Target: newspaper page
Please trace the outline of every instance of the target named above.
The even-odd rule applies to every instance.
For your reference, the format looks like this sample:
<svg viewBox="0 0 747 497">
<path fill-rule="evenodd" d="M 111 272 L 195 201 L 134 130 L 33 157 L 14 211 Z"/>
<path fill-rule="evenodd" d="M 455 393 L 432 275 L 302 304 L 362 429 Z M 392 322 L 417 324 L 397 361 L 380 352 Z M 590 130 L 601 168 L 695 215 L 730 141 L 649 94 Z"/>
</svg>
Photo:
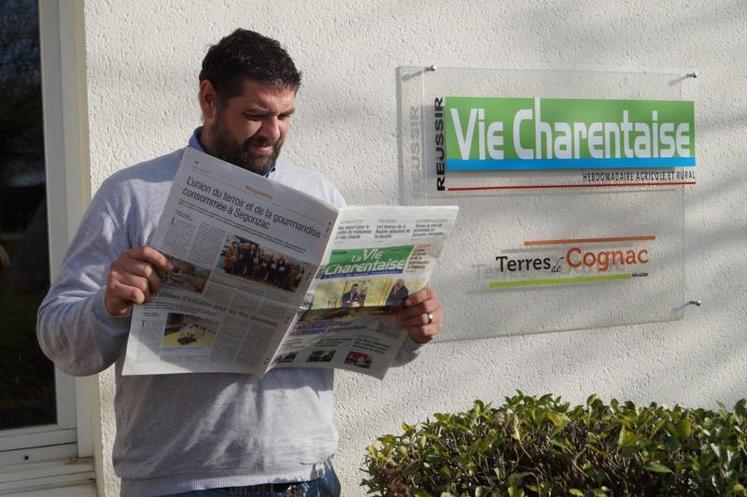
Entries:
<svg viewBox="0 0 747 497">
<path fill-rule="evenodd" d="M 341 210 L 333 244 L 310 289 L 312 300 L 278 350 L 270 367 L 341 368 L 382 378 L 407 337 L 394 320 L 393 311 L 403 306 L 406 298 L 427 285 L 445 241 L 455 222 L 458 207 L 429 207 L 400 206 L 396 207 L 348 207 Z"/>
<path fill-rule="evenodd" d="M 174 268 L 169 272 L 159 274 L 163 288 L 151 304 L 134 306 L 123 374 L 156 374 L 198 372 L 237 372 L 264 375 L 285 334 L 295 320 L 308 289 L 322 261 L 334 229 L 338 213 L 334 207 L 321 200 L 187 147 L 182 159 L 154 238 L 152 246 L 166 255 Z"/>
</svg>

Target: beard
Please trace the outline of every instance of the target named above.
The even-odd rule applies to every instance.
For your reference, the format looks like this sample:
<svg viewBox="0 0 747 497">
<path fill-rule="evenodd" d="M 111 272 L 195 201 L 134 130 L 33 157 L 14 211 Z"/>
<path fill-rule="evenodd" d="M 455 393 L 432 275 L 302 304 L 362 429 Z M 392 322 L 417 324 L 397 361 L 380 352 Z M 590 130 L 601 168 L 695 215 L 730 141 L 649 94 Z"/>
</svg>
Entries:
<svg viewBox="0 0 747 497">
<path fill-rule="evenodd" d="M 222 116 L 218 115 L 209 130 L 214 138 L 214 146 L 213 155 L 220 159 L 260 175 L 265 175 L 271 170 L 279 155 L 283 144 L 283 139 L 275 141 L 256 135 L 248 138 L 242 143 L 236 141 L 230 134 L 223 124 Z M 272 154 L 257 156 L 252 154 L 250 149 L 255 146 L 272 146 Z"/>
</svg>

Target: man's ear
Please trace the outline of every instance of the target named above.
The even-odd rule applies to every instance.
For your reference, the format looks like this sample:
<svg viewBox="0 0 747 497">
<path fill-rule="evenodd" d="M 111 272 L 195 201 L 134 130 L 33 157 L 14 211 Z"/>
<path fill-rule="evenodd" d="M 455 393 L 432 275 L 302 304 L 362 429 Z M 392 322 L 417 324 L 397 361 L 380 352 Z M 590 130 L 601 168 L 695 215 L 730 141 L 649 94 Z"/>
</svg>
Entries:
<svg viewBox="0 0 747 497">
<path fill-rule="evenodd" d="M 209 126 L 213 121 L 217 113 L 218 103 L 217 95 L 211 82 L 207 80 L 200 81 L 199 89 L 199 93 L 198 97 L 203 116 L 203 123 Z"/>
</svg>

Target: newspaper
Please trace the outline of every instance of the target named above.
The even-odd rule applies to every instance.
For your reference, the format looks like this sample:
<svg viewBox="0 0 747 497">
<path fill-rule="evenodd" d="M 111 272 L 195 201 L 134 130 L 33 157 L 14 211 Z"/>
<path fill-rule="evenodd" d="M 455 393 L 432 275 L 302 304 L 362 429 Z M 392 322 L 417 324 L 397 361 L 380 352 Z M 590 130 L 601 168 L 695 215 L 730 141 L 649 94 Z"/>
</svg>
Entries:
<svg viewBox="0 0 747 497">
<path fill-rule="evenodd" d="M 188 147 L 184 154 L 151 245 L 165 255 L 174 266 L 170 272 L 159 272 L 163 288 L 151 303 L 134 306 L 123 371 L 123 375 L 204 372 L 248 373 L 261 377 L 274 367 L 343 368 L 382 378 L 407 336 L 395 324 L 393 314 L 407 296 L 426 286 L 441 248 L 456 219 L 457 207 L 348 207 L 340 209 L 305 193 L 244 170 Z"/>
</svg>

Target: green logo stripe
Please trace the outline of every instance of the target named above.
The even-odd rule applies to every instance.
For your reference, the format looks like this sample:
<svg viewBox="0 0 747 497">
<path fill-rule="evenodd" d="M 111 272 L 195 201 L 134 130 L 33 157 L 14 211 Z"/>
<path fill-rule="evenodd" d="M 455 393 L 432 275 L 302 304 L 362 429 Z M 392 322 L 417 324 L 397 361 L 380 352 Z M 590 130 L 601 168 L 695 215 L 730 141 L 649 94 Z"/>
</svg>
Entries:
<svg viewBox="0 0 747 497">
<path fill-rule="evenodd" d="M 694 105 L 692 101 L 561 99 L 551 98 L 508 98 L 446 97 L 444 107 L 446 159 L 460 161 L 540 160 L 559 159 L 674 159 L 695 157 Z"/>
<path fill-rule="evenodd" d="M 364 262 L 387 262 L 395 260 L 406 260 L 409 256 L 412 250 L 412 245 L 402 246 L 362 249 L 336 250 L 332 251 L 330 258 L 330 265 L 341 264 L 348 264 Z"/>
<path fill-rule="evenodd" d="M 330 263 L 324 267 L 320 276 L 321 279 L 357 275 L 398 274 L 403 272 L 414 246 L 403 246 L 346 250 L 334 250 L 330 256 Z"/>
<path fill-rule="evenodd" d="M 497 288 L 516 287 L 541 285 L 564 284 L 570 284 L 585 283 L 608 280 L 623 280 L 632 279 L 632 274 L 619 274 L 617 275 L 611 275 L 595 276 L 562 278 L 540 279 L 500 282 L 494 282 L 490 283 L 489 288 Z"/>
</svg>

